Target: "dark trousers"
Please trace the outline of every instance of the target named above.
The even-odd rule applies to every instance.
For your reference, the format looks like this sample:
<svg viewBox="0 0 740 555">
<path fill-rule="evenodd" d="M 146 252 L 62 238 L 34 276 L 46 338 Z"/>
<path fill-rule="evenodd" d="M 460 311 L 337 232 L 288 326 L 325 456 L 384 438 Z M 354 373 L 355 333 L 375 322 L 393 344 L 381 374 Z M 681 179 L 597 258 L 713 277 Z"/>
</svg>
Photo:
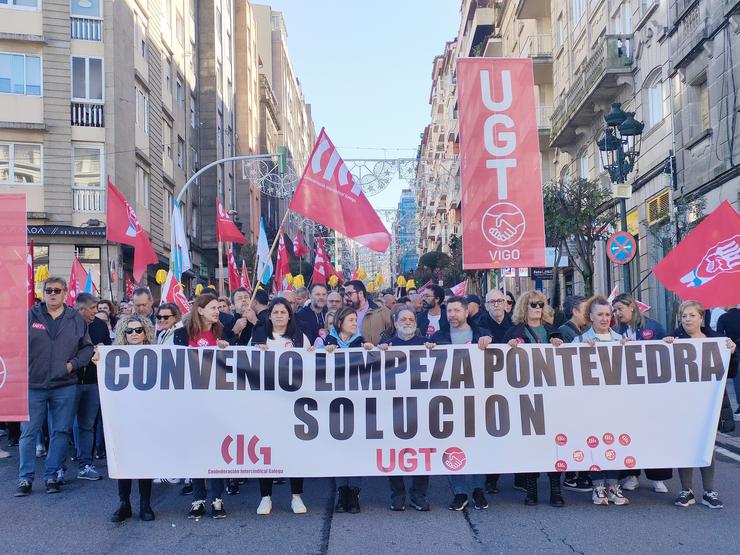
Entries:
<svg viewBox="0 0 740 555">
<path fill-rule="evenodd" d="M 260 493 L 261 497 L 270 496 L 272 495 L 273 487 L 273 478 L 259 478 Z M 290 483 L 291 493 L 295 495 L 301 495 L 303 492 L 303 488 L 304 478 L 290 478 Z"/>
<path fill-rule="evenodd" d="M 411 487 L 409 492 L 412 499 L 422 498 L 426 496 L 429 484 L 429 476 L 419 475 L 411 476 Z M 399 498 L 405 498 L 405 485 L 403 476 L 390 476 L 389 480 L 391 491 L 391 495 L 392 499 Z"/>
<path fill-rule="evenodd" d="M 139 479 L 138 484 L 141 503 L 146 505 L 150 504 L 152 488 L 152 479 Z M 117 481 L 118 483 L 118 490 L 120 501 L 129 501 L 132 490 L 132 479 L 121 479 Z"/>
<path fill-rule="evenodd" d="M 206 500 L 209 493 L 211 500 L 223 498 L 225 480 L 220 478 L 216 479 L 207 479 L 208 492 L 206 489 L 206 479 L 198 478 L 192 478 L 193 496 L 193 500 Z"/>
<path fill-rule="evenodd" d="M 20 437 L 20 422 L 7 422 L 8 441 L 10 445 L 17 445 L 19 441 Z"/>
</svg>

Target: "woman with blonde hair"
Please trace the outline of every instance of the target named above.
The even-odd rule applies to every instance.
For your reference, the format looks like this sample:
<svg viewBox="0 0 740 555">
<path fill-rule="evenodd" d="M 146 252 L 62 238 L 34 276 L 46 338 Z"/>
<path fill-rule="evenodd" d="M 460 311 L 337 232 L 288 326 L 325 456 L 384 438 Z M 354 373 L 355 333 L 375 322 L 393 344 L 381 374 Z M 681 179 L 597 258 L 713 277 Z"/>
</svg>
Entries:
<svg viewBox="0 0 740 555">
<path fill-rule="evenodd" d="M 703 305 L 697 301 L 690 300 L 682 303 L 678 309 L 680 324 L 674 331 L 673 335 L 663 339 L 667 342 L 672 343 L 674 339 L 698 339 L 718 337 L 717 333 L 710 328 L 703 326 L 705 311 Z M 700 468 L 704 492 L 701 503 L 711 509 L 722 509 L 723 505 L 714 489 L 715 460 L 713 455 L 709 466 Z M 674 503 L 676 506 L 687 507 L 696 503 L 693 491 L 693 468 L 679 468 L 678 472 L 682 490 Z M 727 337 L 727 346 L 733 355 L 737 347 L 735 343 Z M 728 394 L 725 389 L 724 396 Z"/>
<path fill-rule="evenodd" d="M 156 344 L 156 337 L 154 328 L 148 318 L 135 314 L 121 316 L 116 326 L 116 338 L 113 345 L 149 345 Z M 130 497 L 132 489 L 132 479 L 121 479 L 117 480 L 120 504 L 111 517 L 111 522 L 122 522 L 133 515 L 130 501 Z M 156 519 L 151 507 L 152 479 L 139 479 L 138 483 L 140 499 L 140 510 L 139 514 L 142 521 L 152 521 Z M 99 355 L 96 351 L 93 361 L 97 364 L 99 360 Z"/>
<path fill-rule="evenodd" d="M 547 302 L 543 292 L 532 290 L 521 295 L 514 306 L 512 317 L 513 326 L 506 333 L 504 339 L 510 347 L 515 348 L 522 344 L 532 343 L 539 344 L 550 344 L 557 346 L 563 343 L 560 331 L 545 320 Z M 526 492 L 525 505 L 538 505 L 538 490 L 537 485 L 538 473 L 515 474 L 515 487 L 523 488 Z M 564 500 L 561 493 L 560 472 L 548 472 L 550 487 L 550 504 L 554 507 L 564 507 Z"/>
</svg>

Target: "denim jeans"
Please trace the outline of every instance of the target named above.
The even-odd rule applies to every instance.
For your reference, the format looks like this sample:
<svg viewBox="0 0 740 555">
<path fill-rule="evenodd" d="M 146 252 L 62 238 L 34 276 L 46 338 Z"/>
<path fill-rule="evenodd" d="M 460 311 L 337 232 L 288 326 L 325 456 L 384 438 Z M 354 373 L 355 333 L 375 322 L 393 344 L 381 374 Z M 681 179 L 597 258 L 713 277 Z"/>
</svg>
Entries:
<svg viewBox="0 0 740 555">
<path fill-rule="evenodd" d="M 77 386 L 76 403 L 76 425 L 74 429 L 75 437 L 76 454 L 80 469 L 92 464 L 93 458 L 94 428 L 97 415 L 100 409 L 99 393 L 97 384 L 81 384 Z"/>
<path fill-rule="evenodd" d="M 448 477 L 449 483 L 454 495 L 462 494 L 466 494 L 473 491 L 475 489 L 485 489 L 485 483 L 486 475 L 449 475 Z"/>
<path fill-rule="evenodd" d="M 204 500 L 208 499 L 208 493 L 210 494 L 210 499 L 213 500 L 218 498 L 222 500 L 224 492 L 224 484 L 225 480 L 220 478 L 216 479 L 208 479 L 208 492 L 206 492 L 206 479 L 199 478 L 201 479 L 192 478 L 193 496 L 193 500 Z"/>
<path fill-rule="evenodd" d="M 409 489 L 409 493 L 412 500 L 415 500 L 426 497 L 429 484 L 429 476 L 421 475 L 416 475 L 411 477 L 411 488 Z M 404 481 L 404 476 L 390 476 L 389 480 L 391 491 L 391 498 L 405 498 L 406 492 Z"/>
<path fill-rule="evenodd" d="M 65 463 L 75 409 L 76 384 L 48 390 L 36 389 L 29 389 L 29 421 L 21 423 L 21 435 L 19 445 L 20 462 L 19 467 L 19 479 L 33 482 L 36 462 L 36 438 L 42 426 L 46 416 L 47 408 L 51 418 L 50 439 L 44 474 L 44 480 L 56 479 L 56 473 Z"/>
</svg>

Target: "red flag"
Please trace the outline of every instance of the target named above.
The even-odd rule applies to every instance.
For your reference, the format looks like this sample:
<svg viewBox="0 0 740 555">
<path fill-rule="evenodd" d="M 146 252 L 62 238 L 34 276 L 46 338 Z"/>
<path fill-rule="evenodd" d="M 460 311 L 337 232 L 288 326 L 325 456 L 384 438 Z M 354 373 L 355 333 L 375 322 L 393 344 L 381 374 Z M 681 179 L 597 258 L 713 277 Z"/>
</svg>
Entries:
<svg viewBox="0 0 740 555">
<path fill-rule="evenodd" d="M 136 285 L 131 279 L 128 274 L 125 275 L 126 289 L 126 298 L 130 300 L 132 298 Z"/>
<path fill-rule="evenodd" d="M 316 241 L 314 267 L 311 280 L 311 283 L 317 283 L 326 284 L 329 277 L 336 275 L 340 281 L 344 281 L 342 277 L 335 269 L 331 263 L 329 258 L 326 253 L 322 237 L 318 237 Z"/>
<path fill-rule="evenodd" d="M 27 284 L 28 306 L 29 309 L 33 307 L 35 303 L 35 285 L 33 265 L 34 253 L 34 243 L 32 239 L 27 252 Z"/>
<path fill-rule="evenodd" d="M 123 195 L 108 177 L 108 187 L 106 223 L 106 236 L 108 240 L 134 246 L 134 279 L 139 282 L 146 271 L 147 265 L 159 263 L 159 259 L 146 232 L 141 226 L 134 211 Z"/>
<path fill-rule="evenodd" d="M 66 305 L 73 306 L 78 294 L 84 291 L 87 278 L 87 272 L 76 256 L 71 269 L 68 288 L 68 294 L 66 300 Z"/>
<path fill-rule="evenodd" d="M 417 289 L 417 293 L 420 294 L 422 294 L 430 285 L 434 284 L 433 280 L 431 279 L 429 279 L 422 287 Z"/>
<path fill-rule="evenodd" d="M 289 209 L 301 214 L 321 224 L 336 230 L 375 251 L 385 252 L 390 244 L 390 235 L 365 195 L 360 184 L 351 174 L 324 130 L 322 129 L 290 204 Z"/>
<path fill-rule="evenodd" d="M 674 292 L 683 300 L 697 300 L 707 308 L 734 305 L 740 303 L 740 216 L 728 202 L 724 201 L 717 209 L 708 216 L 693 230 L 662 260 L 653 269 L 654 274 L 663 285 Z"/>
<path fill-rule="evenodd" d="M 162 296 L 163 302 L 170 303 L 175 303 L 180 309 L 183 315 L 191 311 L 191 306 L 184 293 L 181 283 L 176 280 L 172 271 L 168 271 L 166 280 L 162 290 Z"/>
<path fill-rule="evenodd" d="M 249 278 L 249 276 L 245 261 L 243 260 L 242 264 L 241 275 L 241 286 L 251 292 L 252 288 Z"/>
<path fill-rule="evenodd" d="M 217 196 L 217 242 L 233 242 L 246 244 L 247 240 L 227 214 L 219 198 Z"/>
<path fill-rule="evenodd" d="M 290 273 L 289 257 L 284 238 L 286 236 L 281 231 L 278 245 L 278 251 L 275 269 L 273 286 L 276 291 L 281 291 L 289 289 L 290 285 L 285 277 Z"/>
<path fill-rule="evenodd" d="M 231 293 L 239 287 L 240 287 L 241 277 L 240 277 L 238 269 L 236 265 L 235 258 L 233 253 L 233 249 L 229 247 L 227 255 L 228 261 L 228 269 L 229 289 Z"/>
<path fill-rule="evenodd" d="M 450 288 L 454 296 L 465 296 L 467 293 L 467 289 L 468 281 L 467 279 Z"/>
<path fill-rule="evenodd" d="M 293 241 L 293 250 L 296 257 L 300 258 L 310 253 L 310 249 L 305 245 L 302 233 L 302 230 L 299 229 Z"/>
</svg>

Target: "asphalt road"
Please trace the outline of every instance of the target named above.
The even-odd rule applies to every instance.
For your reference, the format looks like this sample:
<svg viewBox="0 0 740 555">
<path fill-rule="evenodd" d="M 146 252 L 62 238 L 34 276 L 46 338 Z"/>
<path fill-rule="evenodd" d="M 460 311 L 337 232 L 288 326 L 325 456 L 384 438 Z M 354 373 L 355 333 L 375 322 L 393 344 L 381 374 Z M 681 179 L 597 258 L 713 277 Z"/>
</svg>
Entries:
<svg viewBox="0 0 740 555">
<path fill-rule="evenodd" d="M 288 485 L 275 486 L 271 516 L 256 516 L 259 495 L 256 480 L 243 485 L 239 495 L 226 497 L 227 519 L 218 521 L 207 517 L 195 522 L 186 518 L 190 499 L 179 495 L 179 486 L 155 484 L 153 499 L 156 521 L 147 523 L 134 518 L 120 525 L 108 521 L 117 504 L 117 489 L 113 479 L 93 482 L 71 479 L 59 495 L 46 495 L 39 479 L 30 498 L 13 498 L 17 477 L 17 448 L 7 448 L 6 438 L 0 438 L 0 445 L 14 456 L 0 461 L 0 552 L 5 554 L 34 553 L 74 554 L 87 553 L 185 554 L 194 553 L 388 553 L 407 552 L 430 553 L 728 553 L 737 552 L 740 539 L 738 512 L 740 505 L 740 451 L 735 444 L 723 443 L 724 454 L 718 454 L 716 485 L 726 508 L 714 511 L 700 505 L 684 509 L 671 505 L 679 487 L 677 476 L 669 482 L 670 494 L 654 494 L 645 480 L 640 490 L 627 494 L 633 503 L 627 507 L 597 507 L 591 504 L 590 494 L 566 492 L 566 508 L 551 508 L 547 503 L 546 479 L 540 479 L 540 506 L 524 507 L 522 493 L 512 489 L 511 476 L 501 477 L 501 493 L 489 496 L 489 510 L 454 512 L 447 509 L 451 496 L 445 477 L 433 477 L 430 489 L 431 512 L 421 513 L 408 509 L 402 513 L 390 512 L 388 481 L 383 478 L 366 479 L 361 495 L 362 513 L 333 515 L 333 485 L 331 479 L 307 479 L 303 498 L 309 510 L 306 515 L 292 515 L 289 504 L 290 494 Z M 132 501 L 137 506 L 136 484 Z M 701 483 L 697 472 L 695 488 Z M 97 466 L 105 473 L 105 464 Z"/>
</svg>

